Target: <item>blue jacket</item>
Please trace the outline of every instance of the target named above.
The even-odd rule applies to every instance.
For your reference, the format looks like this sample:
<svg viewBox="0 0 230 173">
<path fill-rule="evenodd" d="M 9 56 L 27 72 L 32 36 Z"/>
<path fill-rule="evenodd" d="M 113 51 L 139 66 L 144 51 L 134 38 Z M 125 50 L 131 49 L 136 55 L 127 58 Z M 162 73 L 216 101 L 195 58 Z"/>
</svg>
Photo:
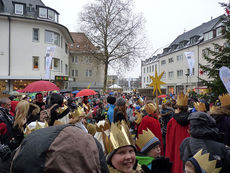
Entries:
<svg viewBox="0 0 230 173">
<path fill-rule="evenodd" d="M 111 124 L 113 121 L 113 117 L 115 105 L 114 104 L 110 104 L 107 114 L 108 116 L 108 118 Z"/>
</svg>

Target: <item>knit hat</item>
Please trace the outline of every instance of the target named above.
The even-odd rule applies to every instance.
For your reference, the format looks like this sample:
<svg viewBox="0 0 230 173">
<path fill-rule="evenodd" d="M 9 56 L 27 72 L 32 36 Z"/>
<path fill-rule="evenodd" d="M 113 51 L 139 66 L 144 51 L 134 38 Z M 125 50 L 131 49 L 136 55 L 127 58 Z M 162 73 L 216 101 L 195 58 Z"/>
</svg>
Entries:
<svg viewBox="0 0 230 173">
<path fill-rule="evenodd" d="M 119 97 L 116 102 L 116 105 L 119 106 L 124 106 L 126 103 L 125 99 L 121 97 Z"/>
</svg>

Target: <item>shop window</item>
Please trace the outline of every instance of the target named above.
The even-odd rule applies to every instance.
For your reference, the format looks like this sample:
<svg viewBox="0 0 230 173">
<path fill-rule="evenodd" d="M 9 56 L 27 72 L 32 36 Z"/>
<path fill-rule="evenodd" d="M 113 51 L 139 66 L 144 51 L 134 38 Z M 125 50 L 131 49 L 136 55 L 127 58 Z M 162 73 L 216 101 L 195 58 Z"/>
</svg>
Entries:
<svg viewBox="0 0 230 173">
<path fill-rule="evenodd" d="M 33 56 L 33 70 L 38 70 L 39 68 L 39 57 L 37 56 Z"/>
</svg>

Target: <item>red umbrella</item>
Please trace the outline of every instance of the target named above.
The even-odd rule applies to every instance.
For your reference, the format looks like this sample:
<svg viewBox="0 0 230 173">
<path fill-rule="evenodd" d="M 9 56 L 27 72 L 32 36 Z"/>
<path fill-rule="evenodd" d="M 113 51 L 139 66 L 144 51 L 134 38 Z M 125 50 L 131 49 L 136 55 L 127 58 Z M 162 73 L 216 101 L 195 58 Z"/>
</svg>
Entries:
<svg viewBox="0 0 230 173">
<path fill-rule="evenodd" d="M 80 91 L 76 94 L 76 97 L 87 96 L 94 95 L 98 94 L 93 90 L 89 89 L 84 89 Z"/>
<path fill-rule="evenodd" d="M 158 98 L 164 98 L 168 96 L 166 95 L 162 95 L 158 96 Z"/>
<path fill-rule="evenodd" d="M 22 90 L 17 91 L 20 92 L 34 92 L 49 91 L 60 90 L 59 87 L 57 87 L 54 83 L 47 81 L 36 81 L 31 83 L 28 86 Z"/>
</svg>

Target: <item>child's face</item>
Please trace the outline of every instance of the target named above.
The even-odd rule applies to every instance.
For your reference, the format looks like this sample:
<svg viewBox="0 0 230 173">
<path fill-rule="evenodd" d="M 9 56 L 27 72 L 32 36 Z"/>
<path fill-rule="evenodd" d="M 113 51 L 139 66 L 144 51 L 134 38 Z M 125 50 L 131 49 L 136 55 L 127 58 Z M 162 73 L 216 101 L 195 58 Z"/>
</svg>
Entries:
<svg viewBox="0 0 230 173">
<path fill-rule="evenodd" d="M 195 170 L 195 169 L 191 162 L 186 162 L 185 167 L 185 173 L 196 173 Z"/>
</svg>

